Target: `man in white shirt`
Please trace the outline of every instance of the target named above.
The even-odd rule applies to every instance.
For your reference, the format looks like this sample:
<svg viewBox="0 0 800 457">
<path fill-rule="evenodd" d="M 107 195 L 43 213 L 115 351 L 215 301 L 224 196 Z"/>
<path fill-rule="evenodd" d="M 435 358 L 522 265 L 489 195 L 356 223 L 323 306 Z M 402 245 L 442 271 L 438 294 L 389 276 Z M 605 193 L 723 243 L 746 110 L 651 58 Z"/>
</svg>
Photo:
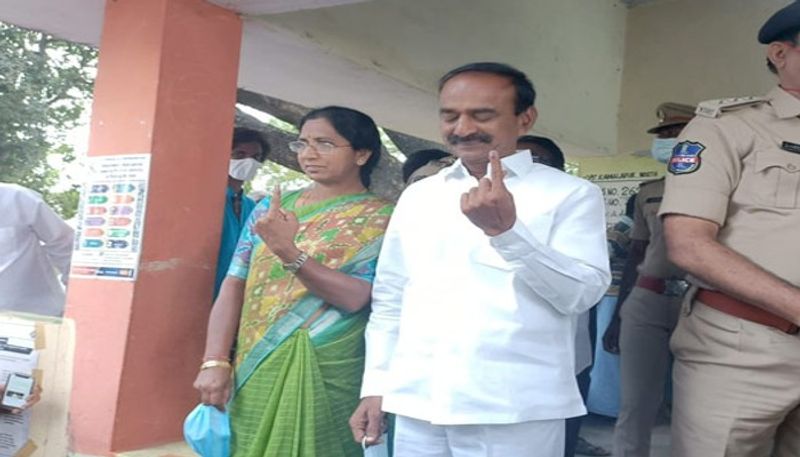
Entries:
<svg viewBox="0 0 800 457">
<path fill-rule="evenodd" d="M 377 442 L 385 412 L 396 413 L 395 457 L 429 457 L 516 456 L 561 457 L 564 451 L 564 419 L 586 413 L 574 377 L 574 341 L 577 316 L 599 301 L 610 283 L 602 193 L 595 185 L 543 165 L 533 163 L 529 151 L 516 151 L 516 139 L 532 127 L 536 119 L 534 87 L 522 72 L 501 63 L 476 63 L 454 69 L 440 80 L 440 130 L 458 161 L 438 174 L 409 187 L 400 198 L 386 233 L 373 288 L 372 312 L 366 334 L 367 353 L 361 403 L 350 420 L 355 440 L 369 444 Z"/>
<path fill-rule="evenodd" d="M 0 231 L 0 310 L 20 311 L 59 317 L 63 312 L 65 298 L 64 288 L 68 274 L 73 244 L 74 232 L 35 192 L 17 185 L 0 183 Z M 60 272 L 62 282 L 57 278 Z"/>
<path fill-rule="evenodd" d="M 593 363 L 594 345 L 596 330 L 595 308 L 578 315 L 575 339 L 575 367 L 576 379 L 584 404 L 586 401 L 591 381 L 590 374 Z M 566 172 L 564 153 L 555 142 L 545 137 L 529 135 L 524 135 L 517 139 L 517 149 L 530 151 L 534 162 L 540 163 Z M 572 457 L 576 454 L 592 456 L 607 456 L 611 453 L 579 436 L 583 416 L 568 418 L 565 424 L 565 448 L 564 457 Z"/>
</svg>

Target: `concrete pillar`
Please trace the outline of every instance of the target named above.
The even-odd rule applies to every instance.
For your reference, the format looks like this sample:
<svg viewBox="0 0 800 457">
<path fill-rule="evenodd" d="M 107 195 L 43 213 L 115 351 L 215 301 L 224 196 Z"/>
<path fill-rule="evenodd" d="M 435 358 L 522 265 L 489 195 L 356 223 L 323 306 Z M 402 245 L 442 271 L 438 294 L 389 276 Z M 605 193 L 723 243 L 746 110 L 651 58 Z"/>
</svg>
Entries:
<svg viewBox="0 0 800 457">
<path fill-rule="evenodd" d="M 139 275 L 135 282 L 71 278 L 66 314 L 77 322 L 77 334 L 73 389 L 70 407 L 70 430 L 73 450 L 84 454 L 103 455 L 180 440 L 183 417 L 198 400 L 192 386 L 201 358 L 207 317 L 210 308 L 216 257 L 220 233 L 235 100 L 242 21 L 234 13 L 201 0 L 108 0 L 106 4 L 91 127 L 89 156 L 152 153 L 151 171 Z"/>
</svg>

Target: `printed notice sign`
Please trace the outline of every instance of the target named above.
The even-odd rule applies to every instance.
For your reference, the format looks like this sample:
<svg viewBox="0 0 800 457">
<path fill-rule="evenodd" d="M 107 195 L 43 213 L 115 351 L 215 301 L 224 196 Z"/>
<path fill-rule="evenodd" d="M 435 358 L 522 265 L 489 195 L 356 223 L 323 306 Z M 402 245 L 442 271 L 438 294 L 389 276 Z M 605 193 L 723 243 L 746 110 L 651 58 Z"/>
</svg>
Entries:
<svg viewBox="0 0 800 457">
<path fill-rule="evenodd" d="M 78 211 L 79 217 L 70 276 L 120 280 L 134 280 L 137 274 L 146 204 L 150 165 L 150 154 L 89 157 L 90 175 L 84 185 Z"/>
<path fill-rule="evenodd" d="M 584 175 L 583 178 L 591 181 L 595 184 L 599 186 L 603 193 L 606 207 L 606 220 L 609 227 L 614 226 L 625 213 L 625 206 L 627 201 L 630 196 L 636 194 L 639 190 L 639 186 L 642 182 L 658 178 L 659 174 L 654 171 L 640 171 L 636 172 L 603 173 L 599 174 Z"/>
</svg>

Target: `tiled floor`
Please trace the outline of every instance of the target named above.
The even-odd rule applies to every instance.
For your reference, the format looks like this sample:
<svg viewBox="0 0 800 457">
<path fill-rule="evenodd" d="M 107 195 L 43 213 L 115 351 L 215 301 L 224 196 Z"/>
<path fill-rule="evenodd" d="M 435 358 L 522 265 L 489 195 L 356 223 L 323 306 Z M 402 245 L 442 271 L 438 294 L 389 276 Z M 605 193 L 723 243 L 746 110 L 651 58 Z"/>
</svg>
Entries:
<svg viewBox="0 0 800 457">
<path fill-rule="evenodd" d="M 593 444 L 601 446 L 610 451 L 612 448 L 612 443 L 613 431 L 615 419 L 597 415 L 588 415 L 584 420 L 581 431 L 581 436 Z M 651 447 L 651 457 L 670 457 L 670 431 L 667 419 L 661 419 L 653 432 Z"/>
</svg>

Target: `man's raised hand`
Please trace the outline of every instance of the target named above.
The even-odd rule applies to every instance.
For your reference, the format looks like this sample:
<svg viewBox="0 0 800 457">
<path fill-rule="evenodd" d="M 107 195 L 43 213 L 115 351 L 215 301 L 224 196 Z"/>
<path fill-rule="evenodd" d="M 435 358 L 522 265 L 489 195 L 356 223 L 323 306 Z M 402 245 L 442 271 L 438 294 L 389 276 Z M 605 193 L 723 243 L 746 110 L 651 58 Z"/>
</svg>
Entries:
<svg viewBox="0 0 800 457">
<path fill-rule="evenodd" d="M 504 181 L 504 172 L 497 151 L 491 151 L 489 155 L 491 166 L 491 179 L 487 176 L 481 177 L 478 186 L 461 195 L 461 209 L 471 222 L 483 231 L 487 236 L 496 236 L 510 229 L 516 221 L 516 211 L 513 196 L 506 187 Z"/>
</svg>

